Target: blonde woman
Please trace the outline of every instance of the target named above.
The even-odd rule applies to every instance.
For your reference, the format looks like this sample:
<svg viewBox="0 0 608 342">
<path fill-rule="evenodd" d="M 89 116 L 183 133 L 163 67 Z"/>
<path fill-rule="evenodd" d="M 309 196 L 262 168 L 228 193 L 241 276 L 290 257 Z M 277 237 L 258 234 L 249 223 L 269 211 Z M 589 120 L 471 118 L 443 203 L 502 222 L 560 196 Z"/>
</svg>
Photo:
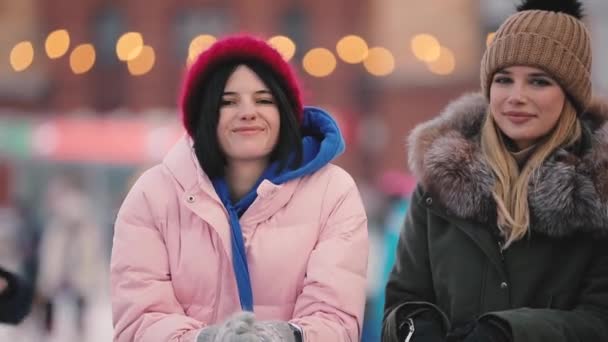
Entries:
<svg viewBox="0 0 608 342">
<path fill-rule="evenodd" d="M 591 51 L 589 35 L 581 20 L 581 4 L 576 1 L 527 1 L 502 24 L 481 62 L 481 94 L 468 95 L 449 105 L 440 116 L 416 128 L 409 138 L 409 162 L 420 183 L 414 195 L 397 250 L 396 264 L 387 285 L 383 337 L 384 341 L 527 341 L 608 341 L 608 184 L 608 106 L 591 101 Z"/>
</svg>

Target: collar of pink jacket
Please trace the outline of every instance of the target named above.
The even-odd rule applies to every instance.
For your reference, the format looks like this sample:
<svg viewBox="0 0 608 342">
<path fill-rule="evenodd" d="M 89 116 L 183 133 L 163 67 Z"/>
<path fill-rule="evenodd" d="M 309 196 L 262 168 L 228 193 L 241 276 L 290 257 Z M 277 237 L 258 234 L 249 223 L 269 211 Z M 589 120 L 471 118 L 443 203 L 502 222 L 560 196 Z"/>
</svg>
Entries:
<svg viewBox="0 0 608 342">
<path fill-rule="evenodd" d="M 198 163 L 192 147 L 193 143 L 189 136 L 184 135 L 166 156 L 163 161 L 176 180 L 184 190 L 184 202 L 186 206 L 199 216 L 209 220 L 210 226 L 217 227 L 225 226 L 226 216 L 226 211 L 210 180 L 204 173 Z M 265 179 L 257 189 L 258 197 L 240 219 L 244 236 L 248 233 L 246 227 L 254 227 L 259 223 L 265 221 L 284 206 L 292 196 L 299 182 L 299 178 L 280 185 L 275 184 Z M 218 230 L 226 250 L 231 250 L 230 243 L 230 230 Z M 211 208 L 204 203 L 210 199 L 217 202 L 218 206 Z M 185 160 L 189 161 L 192 165 L 184 165 Z"/>
</svg>

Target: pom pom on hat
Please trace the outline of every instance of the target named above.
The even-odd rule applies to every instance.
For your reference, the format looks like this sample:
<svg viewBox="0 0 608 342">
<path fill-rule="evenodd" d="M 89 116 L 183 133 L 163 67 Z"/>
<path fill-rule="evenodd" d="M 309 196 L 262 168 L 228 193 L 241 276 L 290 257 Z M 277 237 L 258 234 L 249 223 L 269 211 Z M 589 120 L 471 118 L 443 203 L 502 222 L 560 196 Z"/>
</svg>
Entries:
<svg viewBox="0 0 608 342">
<path fill-rule="evenodd" d="M 517 11 L 534 10 L 538 10 L 558 12 L 568 14 L 580 20 L 584 17 L 583 12 L 582 5 L 579 1 L 575 0 L 525 0 L 517 7 Z"/>
</svg>

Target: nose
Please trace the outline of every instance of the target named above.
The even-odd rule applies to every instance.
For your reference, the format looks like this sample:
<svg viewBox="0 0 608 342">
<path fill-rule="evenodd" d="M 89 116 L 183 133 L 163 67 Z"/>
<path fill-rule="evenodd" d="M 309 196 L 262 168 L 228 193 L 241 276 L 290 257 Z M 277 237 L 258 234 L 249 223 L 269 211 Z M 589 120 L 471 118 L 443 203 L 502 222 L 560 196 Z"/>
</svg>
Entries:
<svg viewBox="0 0 608 342">
<path fill-rule="evenodd" d="M 239 119 L 242 120 L 248 121 L 255 120 L 257 116 L 257 109 L 254 102 L 250 100 L 244 100 L 239 103 L 239 107 L 238 110 Z"/>
<path fill-rule="evenodd" d="M 519 82 L 514 82 L 510 88 L 508 96 L 508 103 L 513 105 L 518 104 L 522 104 L 526 102 L 526 91 L 524 85 Z"/>
</svg>

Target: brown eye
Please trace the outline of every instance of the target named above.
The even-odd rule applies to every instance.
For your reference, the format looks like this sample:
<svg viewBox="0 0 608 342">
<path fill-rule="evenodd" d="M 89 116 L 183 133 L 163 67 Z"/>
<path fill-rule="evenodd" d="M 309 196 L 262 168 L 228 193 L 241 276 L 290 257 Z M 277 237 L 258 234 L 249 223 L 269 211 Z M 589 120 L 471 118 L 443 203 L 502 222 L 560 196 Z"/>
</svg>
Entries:
<svg viewBox="0 0 608 342">
<path fill-rule="evenodd" d="M 532 79 L 530 82 L 532 85 L 541 87 L 550 86 L 552 83 L 546 79 L 542 78 L 534 78 L 536 79 Z"/>
<path fill-rule="evenodd" d="M 222 99 L 220 103 L 220 106 L 226 106 L 235 104 L 235 101 L 227 99 Z"/>
<path fill-rule="evenodd" d="M 504 76 L 499 76 L 495 77 L 493 82 L 499 84 L 507 84 L 512 82 L 511 78 Z"/>
<path fill-rule="evenodd" d="M 274 104 L 274 100 L 269 98 L 264 98 L 266 99 L 259 99 L 257 102 L 261 104 Z"/>
</svg>

